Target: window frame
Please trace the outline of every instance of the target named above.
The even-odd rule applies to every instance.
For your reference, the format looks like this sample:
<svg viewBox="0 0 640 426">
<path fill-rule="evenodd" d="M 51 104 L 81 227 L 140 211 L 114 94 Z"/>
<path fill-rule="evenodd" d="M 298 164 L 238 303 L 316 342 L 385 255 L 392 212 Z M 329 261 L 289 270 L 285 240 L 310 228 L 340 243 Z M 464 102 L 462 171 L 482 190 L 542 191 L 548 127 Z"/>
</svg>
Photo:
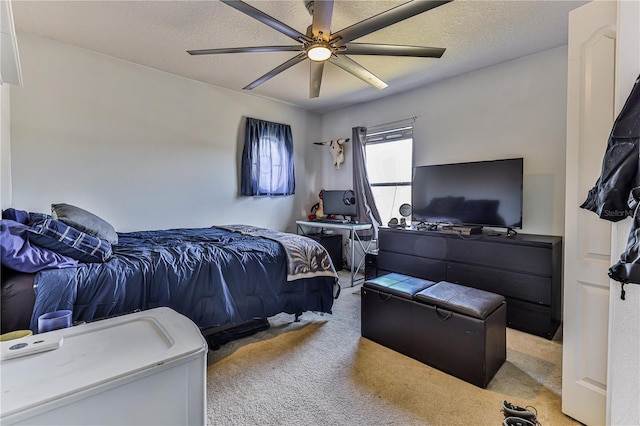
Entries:
<svg viewBox="0 0 640 426">
<path fill-rule="evenodd" d="M 367 130 L 365 138 L 365 155 L 369 146 L 395 142 L 408 139 L 411 140 L 411 157 L 410 162 L 412 175 L 413 169 L 413 157 L 414 149 L 413 126 L 413 120 L 409 123 L 405 122 L 398 124 L 391 123 L 386 125 L 377 126 Z M 374 188 L 393 187 L 410 187 L 412 192 L 412 181 L 393 181 L 373 183 L 369 180 L 369 184 L 373 190 Z M 376 199 L 376 205 L 379 211 L 382 211 L 380 204 Z M 392 212 L 391 217 L 395 216 Z M 369 166 L 367 158 L 367 167 Z M 409 204 L 412 202 L 409 199 Z"/>
</svg>

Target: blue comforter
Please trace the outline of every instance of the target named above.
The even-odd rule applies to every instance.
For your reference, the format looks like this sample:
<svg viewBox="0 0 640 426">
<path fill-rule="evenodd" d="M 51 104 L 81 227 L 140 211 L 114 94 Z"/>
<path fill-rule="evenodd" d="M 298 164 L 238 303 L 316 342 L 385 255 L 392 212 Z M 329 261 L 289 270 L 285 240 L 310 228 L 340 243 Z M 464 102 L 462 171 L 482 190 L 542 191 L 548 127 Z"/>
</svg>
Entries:
<svg viewBox="0 0 640 426">
<path fill-rule="evenodd" d="M 331 312 L 336 277 L 322 276 L 287 282 L 287 260 L 284 249 L 275 241 L 232 232 L 213 227 L 207 228 L 118 233 L 119 243 L 113 246 L 113 257 L 105 263 L 87 264 L 72 268 L 43 270 L 35 276 L 36 301 L 31 319 L 31 330 L 37 330 L 37 317 L 44 313 L 62 309 L 72 309 L 74 321 L 86 321 L 134 311 L 166 306 L 190 318 L 201 328 L 245 322 L 256 317 L 266 318 L 282 312 L 295 314 L 307 311 Z"/>
</svg>

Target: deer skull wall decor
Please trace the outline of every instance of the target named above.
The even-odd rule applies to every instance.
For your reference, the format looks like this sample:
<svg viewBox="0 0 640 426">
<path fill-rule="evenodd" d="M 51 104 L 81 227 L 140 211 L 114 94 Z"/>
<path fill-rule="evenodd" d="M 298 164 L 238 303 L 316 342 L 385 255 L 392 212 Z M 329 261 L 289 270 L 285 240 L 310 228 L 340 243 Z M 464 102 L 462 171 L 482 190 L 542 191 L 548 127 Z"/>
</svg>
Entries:
<svg viewBox="0 0 640 426">
<path fill-rule="evenodd" d="M 314 144 L 319 145 L 328 145 L 331 154 L 333 158 L 334 164 L 335 169 L 339 169 L 341 164 L 344 163 L 345 158 L 344 155 L 344 143 L 349 142 L 351 138 L 342 138 L 323 142 L 314 142 Z"/>
</svg>

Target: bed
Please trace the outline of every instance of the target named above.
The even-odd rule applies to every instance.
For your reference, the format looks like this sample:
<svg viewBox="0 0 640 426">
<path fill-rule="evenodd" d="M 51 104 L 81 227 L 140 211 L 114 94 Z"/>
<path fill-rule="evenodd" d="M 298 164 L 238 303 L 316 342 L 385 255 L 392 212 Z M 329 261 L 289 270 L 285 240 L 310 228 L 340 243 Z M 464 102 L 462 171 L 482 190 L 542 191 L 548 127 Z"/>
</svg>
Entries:
<svg viewBox="0 0 640 426">
<path fill-rule="evenodd" d="M 298 316 L 307 311 L 331 313 L 334 298 L 340 293 L 337 275 L 326 250 L 312 239 L 250 226 L 227 226 L 223 227 L 172 229 L 115 234 L 118 242 L 110 245 L 102 261 L 86 262 L 71 258 L 70 264 L 50 266 L 36 272 L 20 271 L 7 267 L 5 241 L 3 237 L 2 309 L 2 333 L 25 327 L 37 332 L 37 317 L 44 313 L 62 309 L 72 309 L 75 322 L 88 321 L 163 306 L 169 307 L 190 318 L 204 331 L 246 323 L 258 318 L 267 318 L 283 312 Z M 43 220 L 60 222 L 52 217 L 28 215 L 30 219 L 20 228 L 27 233 L 26 244 L 49 253 L 51 249 L 35 244 L 34 230 Z M 3 236 L 10 221 L 3 219 Z"/>
</svg>

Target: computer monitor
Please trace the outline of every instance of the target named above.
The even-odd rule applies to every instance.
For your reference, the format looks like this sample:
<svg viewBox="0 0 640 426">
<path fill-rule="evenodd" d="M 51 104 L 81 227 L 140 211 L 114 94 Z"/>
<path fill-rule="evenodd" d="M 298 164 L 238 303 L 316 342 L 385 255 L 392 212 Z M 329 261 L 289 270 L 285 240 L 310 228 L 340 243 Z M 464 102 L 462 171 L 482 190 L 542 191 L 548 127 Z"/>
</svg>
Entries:
<svg viewBox="0 0 640 426">
<path fill-rule="evenodd" d="M 339 215 L 353 219 L 357 217 L 357 209 L 355 195 L 352 190 L 323 190 L 322 196 L 323 204 L 323 212 L 327 215 Z"/>
</svg>

